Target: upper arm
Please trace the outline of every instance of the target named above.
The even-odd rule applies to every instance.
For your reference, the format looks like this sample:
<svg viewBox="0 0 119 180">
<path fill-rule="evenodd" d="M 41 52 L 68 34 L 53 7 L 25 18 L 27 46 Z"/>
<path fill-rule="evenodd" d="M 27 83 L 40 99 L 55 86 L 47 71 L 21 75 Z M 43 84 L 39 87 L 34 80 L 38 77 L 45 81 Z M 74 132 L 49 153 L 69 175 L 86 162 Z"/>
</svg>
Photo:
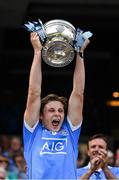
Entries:
<svg viewBox="0 0 119 180">
<path fill-rule="evenodd" d="M 73 91 L 71 94 L 70 99 L 69 97 L 68 110 L 68 115 L 74 127 L 75 126 L 76 126 L 80 124 L 82 120 L 83 116 L 82 118 L 83 104 L 83 94 L 78 94 Z"/>
<path fill-rule="evenodd" d="M 40 95 L 36 93 L 36 94 L 29 93 L 28 96 L 26 108 L 24 115 L 24 118 L 27 123 L 30 127 L 33 127 L 39 119 L 40 113 L 40 108 L 41 100 Z"/>
</svg>

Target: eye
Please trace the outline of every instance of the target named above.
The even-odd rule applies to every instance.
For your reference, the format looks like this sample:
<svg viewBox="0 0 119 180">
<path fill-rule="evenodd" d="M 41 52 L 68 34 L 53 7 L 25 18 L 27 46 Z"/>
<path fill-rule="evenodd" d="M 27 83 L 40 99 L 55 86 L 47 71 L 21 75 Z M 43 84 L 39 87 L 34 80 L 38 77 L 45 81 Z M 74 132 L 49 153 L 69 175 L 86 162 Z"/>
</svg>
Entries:
<svg viewBox="0 0 119 180">
<path fill-rule="evenodd" d="M 50 111 L 48 112 L 54 112 L 54 109 L 52 108 L 48 110 Z"/>
<path fill-rule="evenodd" d="M 65 111 L 62 109 L 57 110 L 61 113 L 63 113 Z"/>
<path fill-rule="evenodd" d="M 93 149 L 97 146 L 94 145 L 90 147 L 92 148 Z"/>
<path fill-rule="evenodd" d="M 103 146 L 99 146 L 100 149 L 104 149 L 104 147 Z"/>
</svg>

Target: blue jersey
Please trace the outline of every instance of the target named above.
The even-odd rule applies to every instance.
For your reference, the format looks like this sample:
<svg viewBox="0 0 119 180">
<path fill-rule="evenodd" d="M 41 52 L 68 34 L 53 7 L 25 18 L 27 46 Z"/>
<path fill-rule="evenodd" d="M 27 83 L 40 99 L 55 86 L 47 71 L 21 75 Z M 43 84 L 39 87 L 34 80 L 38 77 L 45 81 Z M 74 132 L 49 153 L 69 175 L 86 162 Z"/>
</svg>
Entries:
<svg viewBox="0 0 119 180">
<path fill-rule="evenodd" d="M 105 176 L 104 171 L 103 173 L 102 169 L 100 169 L 96 171 L 90 176 L 90 178 L 88 179 L 93 180 L 99 180 L 100 179 L 107 180 L 107 178 Z M 79 178 L 83 175 L 89 170 L 90 164 L 81 168 L 78 168 L 77 171 L 77 179 L 81 179 Z M 108 167 L 111 171 L 113 175 L 117 177 L 119 180 L 119 167 L 114 167 L 108 166 Z"/>
<path fill-rule="evenodd" d="M 23 131 L 24 147 L 24 154 L 27 165 L 27 171 L 28 179 L 77 179 L 76 164 L 77 157 L 78 151 L 78 141 L 80 133 L 81 128 L 77 126 L 77 129 L 73 130 L 72 130 L 71 126 L 66 118 L 60 131 L 58 132 L 52 132 L 43 127 L 41 123 L 39 121 L 33 131 L 33 133 L 25 124 L 27 123 L 24 123 Z"/>
</svg>

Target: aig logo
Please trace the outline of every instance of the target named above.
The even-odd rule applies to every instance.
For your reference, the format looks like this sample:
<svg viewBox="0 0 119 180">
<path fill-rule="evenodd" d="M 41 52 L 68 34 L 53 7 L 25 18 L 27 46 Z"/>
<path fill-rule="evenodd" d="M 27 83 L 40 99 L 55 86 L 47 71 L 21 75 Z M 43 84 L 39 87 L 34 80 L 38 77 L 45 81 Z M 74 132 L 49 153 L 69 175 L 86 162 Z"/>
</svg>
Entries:
<svg viewBox="0 0 119 180">
<path fill-rule="evenodd" d="M 66 138 L 61 139 L 59 138 L 42 138 L 42 139 L 44 142 L 40 152 L 40 155 L 47 154 L 66 154 L 67 140 Z"/>
</svg>

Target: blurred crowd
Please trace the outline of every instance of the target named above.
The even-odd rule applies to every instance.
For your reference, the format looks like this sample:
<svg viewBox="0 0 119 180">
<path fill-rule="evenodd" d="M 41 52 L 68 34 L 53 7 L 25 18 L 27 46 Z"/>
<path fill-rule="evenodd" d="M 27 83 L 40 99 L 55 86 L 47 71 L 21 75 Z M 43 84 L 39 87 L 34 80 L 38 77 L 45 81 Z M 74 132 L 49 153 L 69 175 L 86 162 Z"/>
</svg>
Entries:
<svg viewBox="0 0 119 180">
<path fill-rule="evenodd" d="M 7 180 L 16 179 L 14 180 L 21 179 L 27 179 L 25 172 L 26 170 L 26 165 L 23 154 L 23 147 L 22 138 L 19 136 L 14 136 L 0 135 L 0 180 L 4 179 Z"/>
</svg>

